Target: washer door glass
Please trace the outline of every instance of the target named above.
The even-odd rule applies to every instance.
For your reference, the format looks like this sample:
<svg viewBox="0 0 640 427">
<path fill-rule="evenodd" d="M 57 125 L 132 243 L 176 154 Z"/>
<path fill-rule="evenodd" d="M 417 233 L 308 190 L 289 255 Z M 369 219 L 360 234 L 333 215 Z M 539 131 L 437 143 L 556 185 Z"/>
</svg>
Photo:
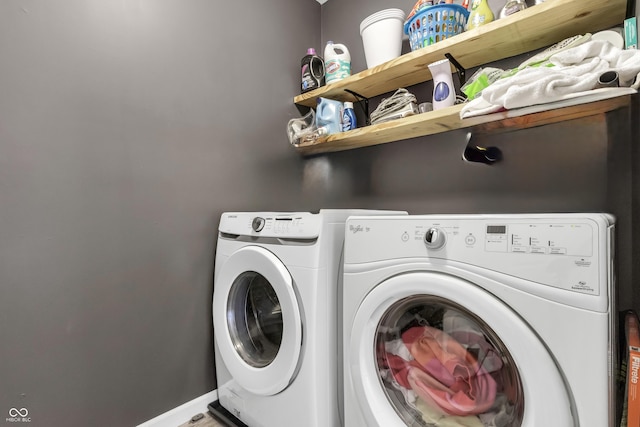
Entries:
<svg viewBox="0 0 640 427">
<path fill-rule="evenodd" d="M 521 379 L 511 355 L 494 331 L 480 319 L 459 305 L 442 298 L 425 295 L 406 297 L 388 308 L 379 323 L 376 331 L 375 346 L 377 353 L 379 381 L 387 397 L 402 420 L 408 425 L 520 426 L 524 411 L 524 402 Z"/>
<path fill-rule="evenodd" d="M 280 302 L 274 288 L 264 276 L 256 272 L 244 272 L 234 282 L 229 293 L 227 308 L 227 321 L 230 334 L 236 350 L 242 359 L 248 364 L 254 367 L 262 368 L 272 363 L 278 352 L 282 341 L 283 321 Z"/>
<path fill-rule="evenodd" d="M 393 276 L 374 286 L 359 303 L 349 333 L 345 357 L 345 373 L 346 390 L 353 390 L 353 402 L 350 394 L 345 394 L 345 406 L 358 407 L 368 427 L 441 426 L 513 427 L 564 426 L 577 425 L 573 416 L 570 394 L 554 359 L 541 339 L 522 318 L 493 294 L 485 290 L 481 284 L 491 279 L 476 277 L 475 283 L 447 274 L 425 271 L 420 271 Z"/>
</svg>

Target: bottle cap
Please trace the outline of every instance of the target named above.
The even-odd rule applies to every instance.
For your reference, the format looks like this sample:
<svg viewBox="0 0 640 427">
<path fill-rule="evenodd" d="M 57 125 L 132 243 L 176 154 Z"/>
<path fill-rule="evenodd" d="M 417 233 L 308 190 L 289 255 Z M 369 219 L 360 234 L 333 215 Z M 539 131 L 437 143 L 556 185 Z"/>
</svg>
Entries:
<svg viewBox="0 0 640 427">
<path fill-rule="evenodd" d="M 308 48 L 307 51 L 307 55 L 316 55 L 316 52 L 314 48 Z"/>
<path fill-rule="evenodd" d="M 353 102 L 344 102 L 344 108 L 349 108 L 353 109 Z"/>
</svg>

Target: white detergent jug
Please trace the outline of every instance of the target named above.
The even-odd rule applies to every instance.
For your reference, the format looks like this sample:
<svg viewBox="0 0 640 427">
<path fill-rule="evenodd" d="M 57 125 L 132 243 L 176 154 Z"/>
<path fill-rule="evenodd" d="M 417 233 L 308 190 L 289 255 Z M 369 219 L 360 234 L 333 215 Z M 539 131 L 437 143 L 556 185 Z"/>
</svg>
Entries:
<svg viewBox="0 0 640 427">
<path fill-rule="evenodd" d="M 325 82 L 328 84 L 345 78 L 351 75 L 351 65 L 350 63 L 351 59 L 350 54 L 346 46 L 342 44 L 335 44 L 331 41 L 328 41 L 324 51 L 325 71 Z"/>
</svg>

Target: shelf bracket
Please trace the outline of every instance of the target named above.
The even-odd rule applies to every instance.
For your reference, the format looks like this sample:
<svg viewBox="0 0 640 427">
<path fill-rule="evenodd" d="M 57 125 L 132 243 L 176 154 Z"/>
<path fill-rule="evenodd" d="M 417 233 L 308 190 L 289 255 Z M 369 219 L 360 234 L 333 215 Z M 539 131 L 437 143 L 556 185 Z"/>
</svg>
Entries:
<svg viewBox="0 0 640 427">
<path fill-rule="evenodd" d="M 371 124 L 369 114 L 369 99 L 361 95 L 354 91 L 348 89 L 344 89 L 346 93 L 347 92 L 355 97 L 358 104 L 363 111 L 364 113 L 366 122 L 365 125 L 368 126 Z"/>
<path fill-rule="evenodd" d="M 491 165 L 502 160 L 502 153 L 500 149 L 496 147 L 481 147 L 472 143 L 473 137 L 472 132 L 467 132 L 467 144 L 461 158 L 465 161 L 470 162 L 485 163 L 483 164 Z"/>
<path fill-rule="evenodd" d="M 460 86 L 463 86 L 466 82 L 466 69 L 463 67 L 461 65 L 450 53 L 444 53 L 445 57 L 453 64 L 456 69 L 459 76 Z"/>
</svg>

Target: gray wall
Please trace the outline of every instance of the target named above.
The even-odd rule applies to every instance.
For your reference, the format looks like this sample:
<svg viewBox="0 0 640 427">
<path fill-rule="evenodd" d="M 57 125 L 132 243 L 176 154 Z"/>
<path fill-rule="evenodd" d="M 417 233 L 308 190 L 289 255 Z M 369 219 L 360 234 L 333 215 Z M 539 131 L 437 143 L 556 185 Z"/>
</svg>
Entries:
<svg viewBox="0 0 640 427">
<path fill-rule="evenodd" d="M 285 123 L 298 113 L 291 100 L 299 91 L 299 62 L 308 47 L 320 45 L 320 5 L 313 0 L 272 0 L 268 2 L 224 2 L 200 0 L 132 1 L 75 0 L 63 1 L 5 0 L 0 5 L 0 422 L 4 422 L 10 408 L 28 408 L 32 426 L 134 426 L 215 389 L 211 313 L 214 246 L 219 215 L 225 210 L 302 209 L 300 183 L 302 161 L 286 141 Z"/>
<path fill-rule="evenodd" d="M 298 92 L 299 61 L 309 46 L 321 50 L 327 38 L 350 45 L 355 72 L 365 69 L 358 26 L 363 17 L 391 5 L 381 0 L 331 0 L 322 7 L 313 0 L 274 0 L 267 2 L 214 2 L 202 0 L 130 1 L 71 0 L 56 2 L 6 0 L 0 4 L 0 401 L 0 421 L 12 407 L 27 407 L 34 426 L 120 426 L 137 424 L 215 389 L 211 319 L 212 273 L 217 222 L 221 212 L 232 210 L 316 210 L 322 207 L 367 207 L 407 209 L 413 213 L 617 210 L 628 198 L 629 143 L 607 144 L 608 126 L 591 121 L 503 134 L 479 141 L 503 148 L 506 161 L 493 167 L 461 162 L 465 134 L 461 131 L 302 160 L 287 144 L 284 128 L 288 119 L 300 114 L 290 101 Z M 398 0 L 393 6 L 409 10 L 414 0 Z M 625 136 L 625 116 L 616 118 Z M 621 208 L 625 228 L 631 220 Z"/>
</svg>

